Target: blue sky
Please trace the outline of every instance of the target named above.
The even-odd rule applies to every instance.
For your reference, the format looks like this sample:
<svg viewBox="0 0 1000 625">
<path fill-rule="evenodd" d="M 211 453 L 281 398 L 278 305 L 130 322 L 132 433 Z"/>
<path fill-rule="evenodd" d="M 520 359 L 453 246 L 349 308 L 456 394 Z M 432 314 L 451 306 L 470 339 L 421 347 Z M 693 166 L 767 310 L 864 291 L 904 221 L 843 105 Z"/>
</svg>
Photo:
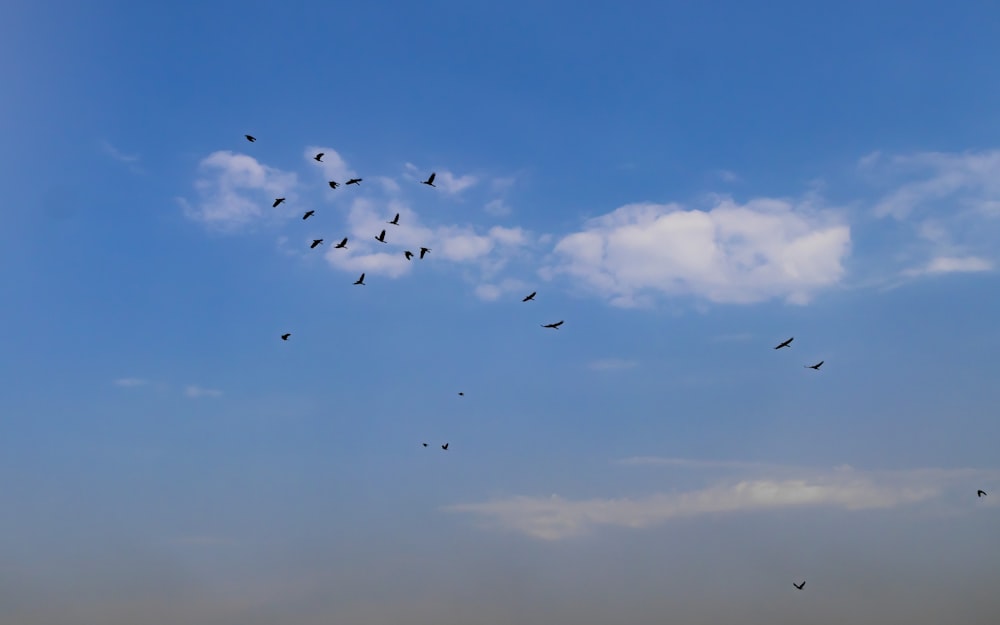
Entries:
<svg viewBox="0 0 1000 625">
<path fill-rule="evenodd" d="M 0 357 L 0 621 L 13 624 L 217 623 L 652 623 L 995 622 L 1000 478 L 994 361 L 1000 342 L 1000 88 L 995 79 L 999 10 L 986 3 L 700 3 L 523 3 L 189 4 L 14 2 L 0 28 L 0 145 L 4 227 L 0 229 L 0 319 L 9 330 Z M 356 175 L 360 186 L 328 188 Z M 431 247 L 422 261 L 401 254 Z M 436 188 L 418 184 L 435 171 Z"/>
</svg>

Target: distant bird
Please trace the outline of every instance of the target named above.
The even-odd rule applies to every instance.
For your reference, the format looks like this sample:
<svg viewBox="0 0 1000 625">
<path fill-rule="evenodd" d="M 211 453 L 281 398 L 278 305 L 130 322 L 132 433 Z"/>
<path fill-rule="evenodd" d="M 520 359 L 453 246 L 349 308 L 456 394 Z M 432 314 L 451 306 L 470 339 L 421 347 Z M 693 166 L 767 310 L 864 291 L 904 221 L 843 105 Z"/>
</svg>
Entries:
<svg viewBox="0 0 1000 625">
<path fill-rule="evenodd" d="M 408 251 L 404 251 L 404 255 L 407 260 L 411 260 L 413 256 L 413 254 L 411 251 L 407 250 Z"/>
<path fill-rule="evenodd" d="M 365 285 L 364 281 L 365 275 L 365 273 L 362 273 L 359 279 L 355 282 L 354 281 L 354 285 Z"/>
<path fill-rule="evenodd" d="M 792 337 L 774 347 L 775 350 L 790 346 L 790 345 L 794 339 L 794 337 Z"/>
<path fill-rule="evenodd" d="M 336 245 L 335 244 L 335 249 L 339 249 L 346 248 L 346 246 L 348 239 L 346 236 L 345 238 L 343 238 L 341 242 Z"/>
<path fill-rule="evenodd" d="M 400 215 L 398 212 L 393 219 L 393 220 L 386 222 L 387 223 L 398 226 L 399 224 L 398 222 Z"/>
<path fill-rule="evenodd" d="M 319 245 L 323 243 L 323 239 L 315 239 L 317 240 L 313 240 L 312 245 L 311 243 L 310 249 L 313 249 Z"/>
<path fill-rule="evenodd" d="M 818 371 L 825 361 L 821 361 L 813 365 L 808 365 L 803 367 L 813 369 Z"/>
<path fill-rule="evenodd" d="M 376 236 L 375 239 L 380 242 L 385 243 L 385 238 L 386 230 L 383 229 L 380 234 L 380 235 Z"/>
<path fill-rule="evenodd" d="M 361 178 L 355 178 L 348 180 L 345 185 L 359 185 L 360 183 L 363 179 Z"/>
<path fill-rule="evenodd" d="M 564 323 L 563 319 L 558 322 L 549 324 L 543 324 L 542 327 L 544 328 L 559 329 L 559 327 Z"/>
<path fill-rule="evenodd" d="M 302 219 L 305 220 L 314 215 L 314 210 L 309 210 L 303 215 Z"/>
<path fill-rule="evenodd" d="M 428 443 L 425 442 L 423 443 L 422 444 L 423 447 L 428 447 Z"/>
<path fill-rule="evenodd" d="M 433 187 L 436 185 L 432 184 L 437 174 L 432 172 L 432 173 L 426 181 L 422 181 L 422 185 L 423 184 Z"/>
<path fill-rule="evenodd" d="M 464 392 L 458 392 L 458 394 L 459 396 L 463 396 L 464 398 Z"/>
<path fill-rule="evenodd" d="M 337 189 L 336 188 L 341 185 L 338 182 L 334 181 L 330 181 L 328 182 L 329 186 L 333 189 Z"/>
<path fill-rule="evenodd" d="M 981 497 L 980 498 L 987 495 L 987 493 L 986 492 L 982 490 L 978 490 L 977 493 L 977 497 Z"/>
<path fill-rule="evenodd" d="M 281 339 L 285 341 L 287 341 L 291 334 L 290 333 L 286 333 L 282 335 L 281 334 Z"/>
<path fill-rule="evenodd" d="M 419 258 L 422 259 L 424 258 L 425 254 L 432 250 L 428 249 L 430 248 L 421 247 L 420 250 Z"/>
<path fill-rule="evenodd" d="M 797 584 L 793 583 L 793 586 L 798 589 L 801 590 L 803 589 L 806 582 L 804 580 L 801 584 Z"/>
<path fill-rule="evenodd" d="M 446 443 L 441 446 L 441 448 L 444 450 L 448 450 L 449 446 L 450 443 Z"/>
<path fill-rule="evenodd" d="M 277 198 L 272 205 L 273 208 L 277 207 L 277 206 L 285 201 L 285 198 Z"/>
<path fill-rule="evenodd" d="M 536 292 L 532 292 L 527 296 L 522 299 L 522 302 L 526 302 L 534 300 L 535 296 L 536 296 Z"/>
<path fill-rule="evenodd" d="M 315 155 L 314 158 L 317 162 L 322 162 L 322 157 L 323 157 L 325 153 L 324 152 L 320 152 Z"/>
<path fill-rule="evenodd" d="M 253 136 L 248 134 L 244 137 L 250 142 L 255 142 L 256 140 L 257 139 Z"/>
</svg>

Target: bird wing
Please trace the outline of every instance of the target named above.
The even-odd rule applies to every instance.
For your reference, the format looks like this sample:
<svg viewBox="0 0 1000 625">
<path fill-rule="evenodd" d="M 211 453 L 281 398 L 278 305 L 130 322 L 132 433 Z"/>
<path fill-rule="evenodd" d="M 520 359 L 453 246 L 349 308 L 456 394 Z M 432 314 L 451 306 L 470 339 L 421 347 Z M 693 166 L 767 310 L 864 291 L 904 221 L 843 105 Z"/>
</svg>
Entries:
<svg viewBox="0 0 1000 625">
<path fill-rule="evenodd" d="M 436 175 L 435 171 L 434 173 L 433 171 L 428 180 L 429 183 L 433 183 L 435 179 Z"/>
</svg>

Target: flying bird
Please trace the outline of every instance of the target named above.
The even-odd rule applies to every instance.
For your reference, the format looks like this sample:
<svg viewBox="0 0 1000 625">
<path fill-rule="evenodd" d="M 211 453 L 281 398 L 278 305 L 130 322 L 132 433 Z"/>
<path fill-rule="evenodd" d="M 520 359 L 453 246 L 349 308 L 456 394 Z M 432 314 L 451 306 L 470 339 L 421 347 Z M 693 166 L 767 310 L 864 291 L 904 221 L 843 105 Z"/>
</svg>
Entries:
<svg viewBox="0 0 1000 625">
<path fill-rule="evenodd" d="M 428 443 L 425 442 L 423 443 L 422 444 L 423 447 L 428 447 Z"/>
<path fill-rule="evenodd" d="M 534 300 L 535 296 L 536 296 L 536 292 L 533 292 L 528 295 L 522 299 L 522 302 L 526 302 Z"/>
<path fill-rule="evenodd" d="M 380 242 L 385 243 L 385 238 L 386 230 L 383 229 L 380 234 L 374 238 Z"/>
<path fill-rule="evenodd" d="M 314 215 L 314 210 L 309 210 L 303 215 L 302 219 L 305 220 Z"/>
<path fill-rule="evenodd" d="M 343 238 L 341 242 L 336 245 L 335 248 L 336 249 L 346 248 L 346 246 L 348 239 L 346 236 L 345 238 Z"/>
<path fill-rule="evenodd" d="M 821 361 L 813 365 L 807 365 L 803 367 L 808 368 L 813 369 L 818 371 L 825 361 Z"/>
<path fill-rule="evenodd" d="M 978 490 L 977 493 L 977 497 L 981 497 L 980 498 L 987 495 L 987 493 L 986 492 L 982 490 Z"/>
<path fill-rule="evenodd" d="M 450 443 L 446 443 L 441 446 L 441 448 L 444 450 L 448 450 L 449 446 Z"/>
<path fill-rule="evenodd" d="M 393 219 L 393 220 L 386 222 L 387 223 L 394 225 L 399 225 L 398 221 L 399 221 L 400 214 L 398 212 Z"/>
<path fill-rule="evenodd" d="M 281 339 L 285 341 L 287 341 L 291 334 L 290 333 L 286 333 L 282 335 L 281 334 Z"/>
<path fill-rule="evenodd" d="M 421 247 L 420 250 L 419 258 L 422 259 L 424 258 L 425 254 L 432 250 L 428 249 L 430 248 Z"/>
<path fill-rule="evenodd" d="M 464 396 L 464 392 L 458 392 L 459 397 L 460 396 Z"/>
<path fill-rule="evenodd" d="M 255 142 L 256 140 L 257 139 L 253 136 L 248 134 L 244 137 L 250 142 Z"/>
<path fill-rule="evenodd" d="M 801 590 L 803 589 L 806 582 L 804 580 L 801 584 L 797 584 L 793 583 L 793 586 L 798 589 Z"/>
<path fill-rule="evenodd" d="M 432 172 L 432 173 L 426 181 L 422 181 L 422 185 L 423 184 L 433 187 L 435 186 L 433 183 L 436 176 L 436 173 Z"/>
<path fill-rule="evenodd" d="M 543 324 L 542 327 L 544 328 L 559 329 L 559 327 L 564 323 L 563 319 L 558 322 L 549 324 Z"/>
<path fill-rule="evenodd" d="M 790 346 L 790 345 L 794 339 L 794 337 L 792 337 L 774 347 L 775 350 Z"/>
<path fill-rule="evenodd" d="M 330 181 L 328 182 L 329 186 L 333 189 L 337 189 L 336 188 L 341 185 L 338 182 L 334 181 Z"/>
<path fill-rule="evenodd" d="M 314 159 L 318 162 L 322 162 L 322 157 L 323 157 L 325 153 L 324 152 L 320 152 L 315 155 Z"/>
<path fill-rule="evenodd" d="M 413 255 L 413 254 L 411 251 L 407 250 L 408 251 L 404 251 L 404 255 L 407 260 L 411 260 Z"/>
<path fill-rule="evenodd" d="M 313 249 L 319 245 L 323 243 L 323 239 L 315 239 L 317 240 L 313 240 L 312 245 L 311 243 L 310 249 Z"/>
<path fill-rule="evenodd" d="M 285 201 L 285 198 L 277 198 L 272 205 L 273 208 L 277 207 L 277 206 Z"/>
<path fill-rule="evenodd" d="M 354 282 L 354 285 L 365 285 L 364 281 L 365 275 L 365 273 L 362 273 L 360 277 L 357 281 Z"/>
<path fill-rule="evenodd" d="M 359 185 L 360 183 L 363 179 L 361 178 L 355 178 L 348 180 L 345 185 Z"/>
</svg>

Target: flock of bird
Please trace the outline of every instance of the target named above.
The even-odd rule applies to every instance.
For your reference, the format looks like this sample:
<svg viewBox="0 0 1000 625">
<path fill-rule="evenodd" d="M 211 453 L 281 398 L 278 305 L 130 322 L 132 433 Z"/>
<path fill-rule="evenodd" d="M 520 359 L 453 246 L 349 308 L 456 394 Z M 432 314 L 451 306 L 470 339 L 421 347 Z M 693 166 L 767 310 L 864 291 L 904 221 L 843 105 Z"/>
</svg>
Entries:
<svg viewBox="0 0 1000 625">
<path fill-rule="evenodd" d="M 794 340 L 793 336 L 773 347 L 774 350 L 789 348 Z M 557 330 L 564 324 L 564 320 L 540 325 L 544 328 Z M 422 184 L 435 188 L 434 181 L 437 173 L 432 172 L 427 180 L 421 181 Z M 821 360 L 813 365 L 802 365 L 806 368 L 819 371 L 825 361 Z M 386 230 L 384 228 L 374 239 L 385 244 Z M 347 185 L 360 185 L 362 178 L 351 178 L 343 184 Z M 334 249 L 345 249 L 349 238 L 345 237 L 336 245 Z M 425 247 L 419 247 L 419 259 L 423 259 L 431 250 Z M 538 292 L 534 291 L 521 299 L 522 302 L 533 301 Z M 385 223 L 398 226 L 400 217 L 398 212 L 393 218 Z M 324 239 L 314 239 L 310 246 L 311 250 L 324 243 Z M 271 208 L 276 208 L 281 204 L 285 202 L 286 198 L 275 198 Z M 365 285 L 365 272 L 354 283 L 354 285 Z M 314 215 L 315 211 L 307 210 L 301 219 L 306 220 Z M 799 583 L 793 583 L 794 588 L 803 591 L 806 581 Z M 406 260 L 411 260 L 415 254 L 407 249 L 404 253 Z M 320 163 L 325 153 L 319 152 L 312 158 Z M 328 181 L 329 186 L 333 189 L 339 188 L 340 183 L 333 181 Z M 982 489 L 976 491 L 978 499 L 988 494 Z M 279 337 L 286 342 L 292 334 L 286 332 Z M 244 137 L 251 143 L 257 141 L 254 136 L 248 134 Z M 449 443 L 444 443 L 439 447 L 446 452 L 449 448 Z M 428 443 L 424 442 L 421 446 L 428 447 Z M 464 392 L 459 392 L 458 396 L 464 396 Z"/>
</svg>

